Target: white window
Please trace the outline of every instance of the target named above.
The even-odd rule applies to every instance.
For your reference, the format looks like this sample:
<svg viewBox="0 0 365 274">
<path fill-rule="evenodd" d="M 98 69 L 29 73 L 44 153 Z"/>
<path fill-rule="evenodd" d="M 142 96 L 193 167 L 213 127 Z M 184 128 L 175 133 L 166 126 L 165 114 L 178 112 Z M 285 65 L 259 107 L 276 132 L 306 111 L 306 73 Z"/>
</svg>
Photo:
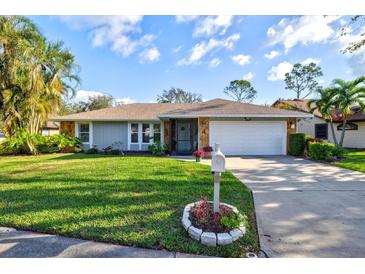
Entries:
<svg viewBox="0 0 365 274">
<path fill-rule="evenodd" d="M 138 143 L 138 123 L 132 123 L 131 126 L 131 130 L 130 132 L 131 136 L 130 141 L 131 139 L 131 143 Z"/>
<path fill-rule="evenodd" d="M 79 137 L 83 143 L 89 143 L 90 141 L 90 130 L 89 123 L 80 123 L 79 126 Z"/>
<path fill-rule="evenodd" d="M 149 143 L 150 141 L 150 124 L 148 123 L 143 123 L 142 126 L 142 143 Z"/>
<path fill-rule="evenodd" d="M 153 142 L 156 143 L 160 143 L 161 141 L 161 124 L 153 124 Z"/>
</svg>

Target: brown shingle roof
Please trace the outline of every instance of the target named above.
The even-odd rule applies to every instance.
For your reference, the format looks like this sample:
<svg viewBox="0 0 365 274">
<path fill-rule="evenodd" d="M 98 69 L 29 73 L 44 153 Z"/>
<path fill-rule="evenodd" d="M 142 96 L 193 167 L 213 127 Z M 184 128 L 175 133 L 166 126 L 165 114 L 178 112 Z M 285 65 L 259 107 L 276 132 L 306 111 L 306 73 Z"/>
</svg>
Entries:
<svg viewBox="0 0 365 274">
<path fill-rule="evenodd" d="M 299 111 L 287 110 L 271 107 L 235 102 L 222 99 L 215 99 L 201 103 L 181 104 L 165 103 L 161 104 L 157 103 L 140 103 L 121 105 L 116 107 L 62 116 L 53 118 L 54 121 L 80 121 L 84 120 L 103 121 L 138 121 L 147 120 L 156 121 L 160 118 L 177 117 L 208 117 L 212 116 L 227 117 L 235 116 L 240 117 L 244 116 L 249 117 L 303 117 L 311 117 L 311 115 Z"/>
<path fill-rule="evenodd" d="M 308 101 L 304 99 L 284 100 L 281 99 L 276 101 L 273 105 L 275 107 L 284 107 L 289 105 L 290 109 L 303 111 L 306 112 L 310 112 L 310 111 L 307 105 Z M 347 119 L 349 120 L 347 121 L 364 121 L 365 119 L 365 113 L 358 110 L 360 109 L 356 106 L 352 108 L 353 112 L 353 114 L 349 115 Z M 332 116 L 334 122 L 338 122 L 342 121 L 342 112 L 341 110 L 338 110 L 334 111 Z M 313 114 L 318 117 L 322 117 L 321 113 L 317 110 L 316 109 L 313 113 Z"/>
<path fill-rule="evenodd" d="M 287 100 L 281 99 L 279 100 L 278 100 L 271 106 L 275 107 L 287 109 L 285 106 L 288 106 L 288 109 L 296 110 L 310 113 L 310 110 L 307 105 L 307 104 L 309 100 L 305 99 L 301 99 Z M 313 114 L 318 117 L 322 117 L 321 113 L 316 110 L 315 110 Z"/>
</svg>

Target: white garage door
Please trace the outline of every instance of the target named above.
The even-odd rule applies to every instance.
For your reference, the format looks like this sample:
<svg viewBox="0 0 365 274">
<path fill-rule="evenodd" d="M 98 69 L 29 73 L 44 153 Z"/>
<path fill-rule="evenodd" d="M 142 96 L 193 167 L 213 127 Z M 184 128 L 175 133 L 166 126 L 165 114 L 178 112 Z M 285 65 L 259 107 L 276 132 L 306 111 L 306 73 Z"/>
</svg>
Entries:
<svg viewBox="0 0 365 274">
<path fill-rule="evenodd" d="M 227 155 L 281 155 L 286 154 L 286 122 L 265 122 L 254 122 L 250 121 L 246 122 L 242 121 L 210 121 L 209 133 L 210 144 L 213 148 L 215 143 L 220 143 L 222 152 Z"/>
</svg>

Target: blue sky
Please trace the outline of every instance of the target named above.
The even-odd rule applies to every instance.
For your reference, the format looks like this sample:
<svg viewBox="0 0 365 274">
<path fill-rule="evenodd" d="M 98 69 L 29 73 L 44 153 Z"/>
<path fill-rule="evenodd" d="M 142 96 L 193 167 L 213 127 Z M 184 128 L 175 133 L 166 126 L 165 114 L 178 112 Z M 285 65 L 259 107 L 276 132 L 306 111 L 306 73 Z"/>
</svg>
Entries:
<svg viewBox="0 0 365 274">
<path fill-rule="evenodd" d="M 254 103 L 260 104 L 273 102 L 278 98 L 294 98 L 294 93 L 284 89 L 283 75 L 297 62 L 317 62 L 322 67 L 324 75 L 320 81 L 321 85 L 328 85 L 333 78 L 351 79 L 365 73 L 363 50 L 355 55 L 344 55 L 339 51 L 347 43 L 358 37 L 354 30 L 346 37 L 338 36 L 338 31 L 348 18 L 344 17 L 300 16 L 146 16 L 123 17 L 118 16 L 30 16 L 50 40 L 62 40 L 72 51 L 81 67 L 80 75 L 82 80 L 78 97 L 82 99 L 91 94 L 104 92 L 129 102 L 146 102 L 155 101 L 158 94 L 172 86 L 202 94 L 204 99 L 225 98 L 223 90 L 231 80 L 248 79 L 259 93 Z"/>
</svg>

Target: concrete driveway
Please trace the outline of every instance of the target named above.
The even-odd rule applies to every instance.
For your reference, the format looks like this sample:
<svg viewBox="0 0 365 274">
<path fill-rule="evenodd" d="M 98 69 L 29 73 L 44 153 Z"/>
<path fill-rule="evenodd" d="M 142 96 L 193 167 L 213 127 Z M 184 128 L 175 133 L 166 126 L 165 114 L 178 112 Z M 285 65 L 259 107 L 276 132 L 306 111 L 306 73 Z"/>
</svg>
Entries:
<svg viewBox="0 0 365 274">
<path fill-rule="evenodd" d="M 365 257 L 365 174 L 333 166 L 287 156 L 261 157 L 254 156 L 252 157 L 232 157 L 226 159 L 228 169 L 237 177 L 253 190 L 261 245 L 262 249 L 267 252 L 270 257 Z"/>
</svg>

